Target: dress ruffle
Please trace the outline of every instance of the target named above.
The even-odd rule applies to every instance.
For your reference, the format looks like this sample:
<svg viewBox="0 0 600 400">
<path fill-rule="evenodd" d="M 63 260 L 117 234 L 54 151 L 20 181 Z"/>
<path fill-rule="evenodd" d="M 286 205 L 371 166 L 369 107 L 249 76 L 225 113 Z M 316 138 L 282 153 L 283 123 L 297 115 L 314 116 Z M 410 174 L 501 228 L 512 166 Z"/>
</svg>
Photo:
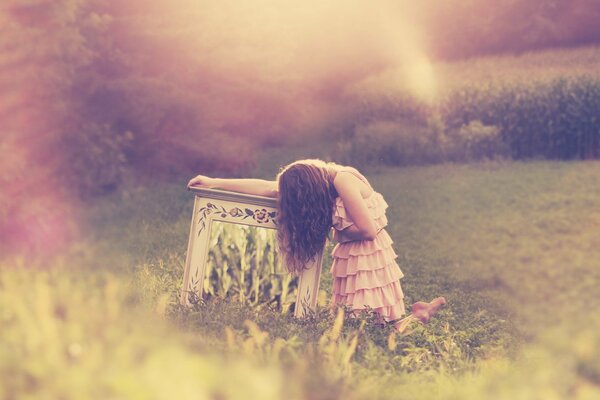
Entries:
<svg viewBox="0 0 600 400">
<path fill-rule="evenodd" d="M 369 307 L 372 309 L 383 307 L 387 307 L 398 306 L 404 308 L 403 299 L 404 295 L 401 288 L 399 281 L 395 281 L 383 287 L 368 289 L 357 290 L 356 292 L 348 293 L 343 295 L 334 293 L 333 296 L 336 303 L 340 303 L 348 305 L 353 310 L 361 310 Z"/>
<path fill-rule="evenodd" d="M 378 230 L 388 225 L 388 221 L 385 212 L 388 207 L 388 205 L 382 195 L 377 192 L 373 191 L 369 197 L 365 199 L 368 208 L 372 218 L 374 218 Z M 333 227 L 337 230 L 342 230 L 354 224 L 353 222 L 347 213 L 342 200 L 338 197 L 336 201 L 333 217 Z"/>
<path fill-rule="evenodd" d="M 350 256 L 347 258 L 340 258 L 335 256 L 330 270 L 334 277 L 345 277 L 349 275 L 355 275 L 360 271 L 377 270 L 385 267 L 393 263 L 396 265 L 395 262 L 397 255 L 391 246 L 388 248 L 371 254 L 356 256 Z"/>
<path fill-rule="evenodd" d="M 406 311 L 405 309 L 404 302 L 400 300 L 400 302 L 392 306 L 375 308 L 373 311 L 383 316 L 386 320 L 390 321 L 397 320 L 401 318 L 405 315 Z"/>
<path fill-rule="evenodd" d="M 348 258 L 352 256 L 356 256 L 371 255 L 382 250 L 390 249 L 393 243 L 393 241 L 389 235 L 385 230 L 381 230 L 374 240 L 370 240 L 354 241 L 342 243 L 338 243 L 334 248 L 332 252 L 333 257 L 340 258 Z"/>
<path fill-rule="evenodd" d="M 380 287 L 384 287 L 402 278 L 403 274 L 397 264 L 395 262 L 384 267 L 372 270 L 363 270 L 359 271 L 355 274 L 343 276 L 337 276 L 333 284 L 333 293 L 340 295 L 345 295 L 356 292 L 360 290 L 373 289 Z"/>
<path fill-rule="evenodd" d="M 385 229 L 388 223 L 386 212 L 388 205 L 381 194 L 374 191 L 365 201 L 379 232 L 374 240 L 350 241 L 337 244 L 332 252 L 333 260 L 331 272 L 334 277 L 332 299 L 333 304 L 343 304 L 355 311 L 362 310 L 369 308 L 378 313 L 386 320 L 393 320 L 401 318 L 405 314 L 404 297 L 400 283 L 403 274 L 396 262 L 397 255 L 392 247 L 393 241 Z M 335 239 L 341 236 L 338 232 L 354 224 L 347 212 L 341 199 L 337 197 L 333 217 L 333 225 L 336 231 Z"/>
</svg>

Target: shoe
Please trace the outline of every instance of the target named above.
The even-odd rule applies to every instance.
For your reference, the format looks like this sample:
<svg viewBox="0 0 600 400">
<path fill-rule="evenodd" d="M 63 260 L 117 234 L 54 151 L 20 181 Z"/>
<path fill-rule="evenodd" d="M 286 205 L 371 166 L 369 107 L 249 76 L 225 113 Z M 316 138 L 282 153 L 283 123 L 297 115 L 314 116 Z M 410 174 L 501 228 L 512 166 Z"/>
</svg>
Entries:
<svg viewBox="0 0 600 400">
<path fill-rule="evenodd" d="M 412 316 L 414 317 L 424 324 L 428 322 L 431 317 L 436 313 L 440 307 L 446 304 L 446 301 L 444 297 L 438 297 L 433 300 L 429 303 L 421 301 L 414 303 L 411 308 L 412 312 Z"/>
</svg>

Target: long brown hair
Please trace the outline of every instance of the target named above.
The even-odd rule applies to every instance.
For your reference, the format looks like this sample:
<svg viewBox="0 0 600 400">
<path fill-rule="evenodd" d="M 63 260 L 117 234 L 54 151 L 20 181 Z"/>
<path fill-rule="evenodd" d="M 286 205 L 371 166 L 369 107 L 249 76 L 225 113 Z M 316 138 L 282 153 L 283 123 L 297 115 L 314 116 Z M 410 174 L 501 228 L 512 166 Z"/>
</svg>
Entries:
<svg viewBox="0 0 600 400">
<path fill-rule="evenodd" d="M 289 271 L 295 273 L 301 272 L 309 261 L 314 260 L 325 244 L 332 222 L 333 209 L 337 195 L 330 172 L 330 165 L 320 160 L 310 159 L 297 161 L 283 168 L 277 177 L 279 190 L 278 205 L 278 240 L 280 249 L 284 255 L 285 262 Z"/>
</svg>

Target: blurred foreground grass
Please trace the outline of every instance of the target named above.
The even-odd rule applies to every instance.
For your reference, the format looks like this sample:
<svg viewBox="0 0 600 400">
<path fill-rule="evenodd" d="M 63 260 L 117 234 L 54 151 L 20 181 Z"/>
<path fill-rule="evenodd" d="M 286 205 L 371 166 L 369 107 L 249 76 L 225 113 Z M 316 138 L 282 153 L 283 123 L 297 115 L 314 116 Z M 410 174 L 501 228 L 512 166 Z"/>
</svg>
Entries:
<svg viewBox="0 0 600 400">
<path fill-rule="evenodd" d="M 297 320 L 273 310 L 253 308 L 224 300 L 207 302 L 193 309 L 183 309 L 175 303 L 181 281 L 192 199 L 182 182 L 158 188 L 133 188 L 96 202 L 87 215 L 93 235 L 73 247 L 71 254 L 43 266 L 17 260 L 4 260 L 0 270 L 0 398 L 7 399 L 164 399 L 387 398 L 413 399 L 598 398 L 600 394 L 600 297 L 594 289 L 600 282 L 600 162 L 564 163 L 502 163 L 382 170 L 368 177 L 389 203 L 390 230 L 403 272 L 407 302 L 444 294 L 450 303 L 434 322 L 405 338 L 394 336 L 390 329 L 377 326 L 369 315 L 343 321 L 323 310 L 306 319 Z"/>
</svg>

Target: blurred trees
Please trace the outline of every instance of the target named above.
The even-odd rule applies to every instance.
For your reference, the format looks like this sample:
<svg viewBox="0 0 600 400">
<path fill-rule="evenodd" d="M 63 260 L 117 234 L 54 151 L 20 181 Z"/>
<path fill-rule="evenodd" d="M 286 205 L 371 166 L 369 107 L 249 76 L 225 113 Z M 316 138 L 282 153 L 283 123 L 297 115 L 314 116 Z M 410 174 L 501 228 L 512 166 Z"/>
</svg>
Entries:
<svg viewBox="0 0 600 400">
<path fill-rule="evenodd" d="M 510 52 L 520 52 L 560 46 L 577 46 L 600 42 L 600 0 L 447 0 L 443 1 L 425 0 L 423 14 L 432 53 L 441 58 L 461 58 L 487 54 Z"/>
<path fill-rule="evenodd" d="M 22 243 L 34 250 L 40 246 L 61 247 L 76 230 L 68 224 L 75 219 L 74 198 L 100 195 L 116 188 L 129 177 L 153 179 L 202 173 L 223 174 L 247 174 L 260 147 L 313 133 L 339 133 L 351 128 L 352 110 L 344 101 L 344 91 L 352 84 L 403 62 L 402 40 L 413 40 L 398 30 L 382 31 L 376 22 L 385 6 L 403 4 L 398 0 L 352 9 L 345 3 L 290 3 L 241 1 L 143 0 L 3 0 L 0 6 L 0 186 L 0 233 L 4 247 Z M 440 58 L 459 58 L 498 52 L 517 52 L 553 46 L 569 46 L 600 41 L 600 0 L 427 0 L 416 5 L 394 8 L 405 15 L 382 12 L 393 21 L 418 21 L 429 45 L 428 55 Z M 390 131 L 389 126 L 377 125 L 364 131 L 366 136 Z M 473 127 L 463 131 L 472 136 Z"/>
<path fill-rule="evenodd" d="M 34 0 L 26 2 L 10 0 L 3 5 L 2 19 L 6 26 L 1 55 L 3 75 L 6 81 L 6 95 L 0 104 L 3 126 L 3 144 L 14 154 L 21 154 L 22 168 L 28 186 L 41 181 L 56 187 L 71 184 L 87 193 L 93 192 L 92 188 L 97 182 L 91 182 L 87 168 L 77 168 L 77 164 L 86 164 L 91 161 L 102 159 L 102 165 L 94 165 L 102 169 L 110 168 L 123 163 L 122 151 L 114 148 L 121 146 L 120 132 L 106 128 L 107 122 L 102 111 L 90 106 L 95 90 L 104 84 L 105 74 L 97 73 L 107 61 L 102 42 L 109 39 L 104 33 L 110 17 L 96 12 L 91 1 L 81 0 L 64 0 L 56 1 Z M 109 182 L 101 182 L 99 186 L 116 186 L 120 178 L 113 174 Z M 20 163 L 4 161 L 9 169 Z M 17 175 L 9 174 L 6 179 L 15 180 Z"/>
<path fill-rule="evenodd" d="M 262 27 L 251 3 L 226 2 L 217 6 L 207 2 L 142 0 L 4 0 L 2 7 L 1 64 L 4 95 L 0 103 L 0 121 L 3 127 L 2 146 L 14 156 L 26 152 L 30 176 L 35 165 L 47 174 L 57 172 L 82 194 L 93 195 L 117 187 L 129 171 L 153 177 L 201 171 L 234 174 L 245 171 L 253 163 L 253 155 L 261 146 L 311 131 L 324 131 L 340 124 L 340 93 L 345 86 L 384 66 L 366 62 L 358 72 L 347 69 L 347 64 L 358 64 L 341 58 L 337 69 L 318 59 L 339 50 L 341 55 L 356 54 L 341 49 L 321 50 L 313 37 L 314 51 L 304 43 L 293 49 L 282 48 L 278 58 L 261 48 L 261 40 L 288 33 Z M 461 58 L 486 53 L 531 50 L 544 47 L 581 44 L 600 41 L 600 0 L 446 0 L 425 0 L 415 18 L 422 20 L 431 52 L 439 58 Z M 230 13 L 241 17 L 251 38 L 226 32 L 232 29 Z M 10 157 L 2 163 L 5 176 L 16 176 L 12 171 L 18 163 Z M 299 62 L 309 70 L 328 70 L 320 75 L 305 72 Z M 321 24 L 323 19 L 314 18 L 304 24 Z M 275 19 L 278 9 L 265 16 Z M 313 36 L 327 31 L 316 29 Z M 303 61 L 313 53 L 315 59 Z"/>
<path fill-rule="evenodd" d="M 80 32 L 78 14 L 83 2 L 79 0 L 51 1 L 23 1 L 7 0 L 0 7 L 0 87 L 2 91 L 0 98 L 0 146 L 2 153 L 0 160 L 0 243 L 0 254 L 7 248 L 23 248 L 33 252 L 58 249 L 65 245 L 75 233 L 72 218 L 71 197 L 63 179 L 64 161 L 61 141 L 67 131 L 77 126 L 79 109 L 76 93 L 77 73 L 91 63 L 93 55 L 87 48 Z"/>
</svg>

